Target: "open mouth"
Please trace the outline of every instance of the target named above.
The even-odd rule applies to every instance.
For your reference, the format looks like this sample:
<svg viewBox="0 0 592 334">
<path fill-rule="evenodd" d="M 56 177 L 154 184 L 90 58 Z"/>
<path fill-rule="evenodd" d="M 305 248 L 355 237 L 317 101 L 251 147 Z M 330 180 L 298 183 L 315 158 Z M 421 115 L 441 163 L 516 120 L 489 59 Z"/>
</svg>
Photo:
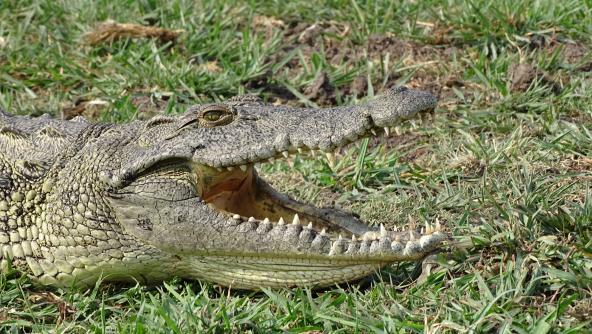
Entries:
<svg viewBox="0 0 592 334">
<path fill-rule="evenodd" d="M 213 208 L 230 216 L 238 222 L 248 222 L 263 230 L 270 229 L 274 226 L 280 226 L 289 224 L 321 234 L 326 235 L 333 239 L 344 237 L 355 239 L 379 239 L 381 234 L 387 234 L 394 240 L 403 241 L 416 238 L 420 239 L 422 234 L 439 231 L 439 224 L 429 225 L 417 229 L 412 225 L 408 231 L 389 231 L 385 232 L 384 228 L 374 229 L 363 223 L 357 216 L 338 210 L 330 208 L 320 208 L 294 200 L 288 196 L 279 192 L 274 189 L 258 175 L 255 166 L 260 163 L 250 163 L 237 166 L 220 167 L 216 168 L 203 165 L 193 165 L 193 171 L 196 178 L 197 191 L 200 197 Z M 310 154 L 316 156 L 315 150 L 304 147 L 281 152 L 265 161 L 273 162 L 277 159 L 286 159 L 295 154 Z M 368 133 L 352 140 L 352 142 L 369 137 L 377 136 L 378 129 L 370 129 Z M 386 137 L 399 130 L 392 128 L 385 128 Z M 334 163 L 334 155 L 330 153 L 325 153 L 330 164 Z M 429 112 L 423 112 L 420 119 L 428 119 Z"/>
</svg>

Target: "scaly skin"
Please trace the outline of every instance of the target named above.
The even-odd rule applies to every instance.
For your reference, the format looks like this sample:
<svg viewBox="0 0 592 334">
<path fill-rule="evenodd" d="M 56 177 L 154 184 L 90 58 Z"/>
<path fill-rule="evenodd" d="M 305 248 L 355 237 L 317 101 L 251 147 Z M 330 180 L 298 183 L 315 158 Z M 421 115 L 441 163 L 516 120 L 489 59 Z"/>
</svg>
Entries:
<svg viewBox="0 0 592 334">
<path fill-rule="evenodd" d="M 62 121 L 47 118 L 14 117 L 0 110 L 0 263 L 4 271 L 9 262 L 41 283 L 58 286 L 93 285 L 97 280 L 154 282 L 178 276 L 190 279 L 202 279 L 237 288 L 252 289 L 289 286 L 324 286 L 357 279 L 395 261 L 416 261 L 437 250 L 447 238 L 437 227 L 426 227 L 425 233 L 374 230 L 352 215 L 331 208 L 318 208 L 295 201 L 273 189 L 257 175 L 254 164 L 300 151 L 320 150 L 328 152 L 420 113 L 433 110 L 437 101 L 430 94 L 398 88 L 363 105 L 325 109 L 299 109 L 266 105 L 253 96 L 238 97 L 223 103 L 193 106 L 177 117 L 159 116 L 145 122 L 138 121 L 123 125 L 92 124 L 82 119 Z"/>
</svg>

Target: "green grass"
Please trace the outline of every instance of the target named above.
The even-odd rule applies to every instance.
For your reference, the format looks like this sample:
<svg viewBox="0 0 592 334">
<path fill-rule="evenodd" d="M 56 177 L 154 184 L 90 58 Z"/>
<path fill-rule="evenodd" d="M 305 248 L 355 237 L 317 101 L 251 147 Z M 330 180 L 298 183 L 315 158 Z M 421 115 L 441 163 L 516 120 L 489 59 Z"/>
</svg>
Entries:
<svg viewBox="0 0 592 334">
<path fill-rule="evenodd" d="M 263 166 L 263 173 L 276 187 L 301 199 L 324 205 L 334 204 L 358 213 L 371 224 L 406 225 L 409 216 L 419 222 L 440 220 L 464 247 L 449 250 L 425 264 L 422 276 L 412 263 L 398 264 L 376 275 L 373 282 L 316 291 L 297 289 L 254 293 L 230 291 L 202 282 L 171 281 L 155 287 L 105 285 L 86 291 L 38 288 L 16 272 L 0 274 L 0 331 L 9 332 L 273 332 L 490 333 L 592 333 L 592 77 L 591 66 L 592 6 L 589 1 L 519 0 L 486 1 L 432 0 L 398 3 L 387 1 L 263 1 L 104 1 L 0 0 L 0 106 L 17 114 L 81 114 L 105 121 L 122 122 L 161 113 L 179 113 L 190 104 L 218 100 L 245 92 L 257 93 L 270 101 L 298 105 L 348 104 L 398 83 L 432 90 L 441 97 L 434 122 L 404 126 L 389 140 L 362 142 L 341 151 L 334 170 L 322 159 L 300 159 Z M 174 45 L 148 39 L 126 39 L 92 47 L 84 44 L 82 35 L 106 19 L 185 30 Z M 512 71 L 521 62 L 545 71 L 548 79 L 533 79 L 525 90 L 512 89 Z M 321 39 L 298 42 L 302 29 L 318 23 Z M 325 73 L 331 86 L 315 95 L 306 91 L 320 75 Z M 350 86 L 359 79 L 369 81 L 361 96 L 355 96 Z M 584 48 L 584 55 L 574 60 L 565 53 L 576 44 Z M 283 27 L 256 25 L 265 17 L 283 21 Z M 386 38 L 404 43 L 397 47 L 378 48 L 378 42 Z"/>
</svg>

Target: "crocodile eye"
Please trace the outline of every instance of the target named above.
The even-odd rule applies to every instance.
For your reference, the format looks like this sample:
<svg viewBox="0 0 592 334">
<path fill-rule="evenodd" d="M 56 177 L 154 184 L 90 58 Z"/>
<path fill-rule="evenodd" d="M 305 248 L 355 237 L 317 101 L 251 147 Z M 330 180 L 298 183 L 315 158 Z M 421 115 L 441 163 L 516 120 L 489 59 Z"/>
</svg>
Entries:
<svg viewBox="0 0 592 334">
<path fill-rule="evenodd" d="M 219 120 L 223 115 L 224 114 L 222 111 L 218 110 L 214 110 L 204 113 L 203 118 L 208 121 L 214 122 Z"/>
<path fill-rule="evenodd" d="M 214 105 L 206 108 L 202 111 L 199 117 L 203 126 L 213 127 L 214 126 L 226 125 L 232 121 L 234 116 L 233 112 L 225 106 L 219 105 Z"/>
</svg>

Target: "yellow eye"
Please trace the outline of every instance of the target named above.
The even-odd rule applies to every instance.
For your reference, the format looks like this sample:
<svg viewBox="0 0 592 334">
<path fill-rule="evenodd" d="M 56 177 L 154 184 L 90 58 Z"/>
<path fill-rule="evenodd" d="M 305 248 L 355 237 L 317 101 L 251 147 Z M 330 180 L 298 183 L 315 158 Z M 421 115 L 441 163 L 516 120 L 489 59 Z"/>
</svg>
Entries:
<svg viewBox="0 0 592 334">
<path fill-rule="evenodd" d="M 204 113 L 203 116 L 204 119 L 211 122 L 215 122 L 221 119 L 225 112 L 221 110 L 212 110 Z"/>
<path fill-rule="evenodd" d="M 213 105 L 205 108 L 198 117 L 200 122 L 201 126 L 207 127 L 211 127 L 225 125 L 233 121 L 233 114 L 232 110 L 225 106 L 221 105 Z"/>
</svg>

